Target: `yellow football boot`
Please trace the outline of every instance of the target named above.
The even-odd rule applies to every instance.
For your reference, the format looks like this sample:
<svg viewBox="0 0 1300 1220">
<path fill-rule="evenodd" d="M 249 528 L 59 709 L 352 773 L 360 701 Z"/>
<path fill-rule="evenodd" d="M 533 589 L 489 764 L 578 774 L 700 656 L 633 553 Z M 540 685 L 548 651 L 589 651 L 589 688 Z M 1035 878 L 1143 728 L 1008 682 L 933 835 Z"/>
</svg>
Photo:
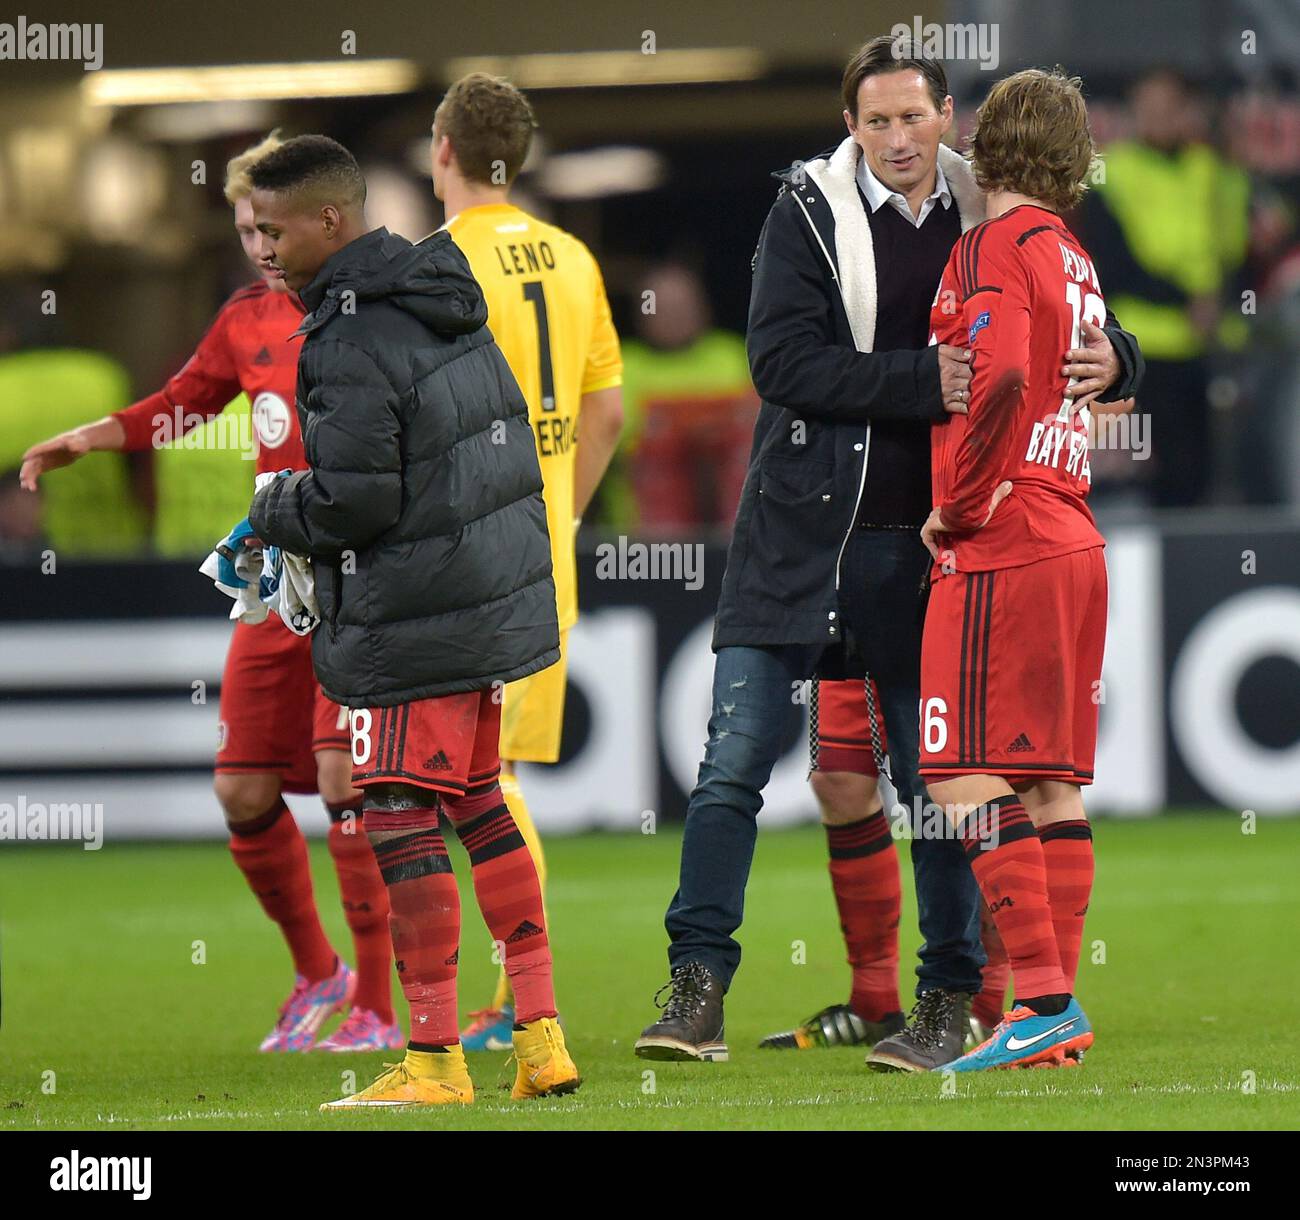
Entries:
<svg viewBox="0 0 1300 1220">
<path fill-rule="evenodd" d="M 563 1033 L 556 1019 L 543 1017 L 525 1024 L 522 1029 L 513 1032 L 512 1037 L 517 1065 L 516 1078 L 511 1095 L 514 1100 L 572 1093 L 581 1085 L 581 1077 L 566 1047 Z"/>
<path fill-rule="evenodd" d="M 474 1087 L 468 1072 L 463 1050 L 458 1044 L 441 1053 L 408 1051 L 405 1060 L 399 1064 L 385 1064 L 387 1070 L 363 1091 L 320 1105 L 322 1112 L 365 1107 L 415 1107 L 448 1104 L 471 1104 L 474 1099 Z"/>
</svg>

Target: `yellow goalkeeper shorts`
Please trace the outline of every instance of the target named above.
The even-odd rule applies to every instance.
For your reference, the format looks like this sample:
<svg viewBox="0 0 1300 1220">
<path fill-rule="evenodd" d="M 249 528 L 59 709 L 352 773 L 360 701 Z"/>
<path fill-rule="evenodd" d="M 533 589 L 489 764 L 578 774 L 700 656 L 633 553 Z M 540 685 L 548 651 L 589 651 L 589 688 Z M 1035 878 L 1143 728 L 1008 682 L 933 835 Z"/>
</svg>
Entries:
<svg viewBox="0 0 1300 1220">
<path fill-rule="evenodd" d="M 503 693 L 500 751 L 501 759 L 517 762 L 556 763 L 560 755 L 567 673 L 567 642 L 568 630 L 560 635 L 560 659 L 549 667 L 506 686 Z"/>
</svg>

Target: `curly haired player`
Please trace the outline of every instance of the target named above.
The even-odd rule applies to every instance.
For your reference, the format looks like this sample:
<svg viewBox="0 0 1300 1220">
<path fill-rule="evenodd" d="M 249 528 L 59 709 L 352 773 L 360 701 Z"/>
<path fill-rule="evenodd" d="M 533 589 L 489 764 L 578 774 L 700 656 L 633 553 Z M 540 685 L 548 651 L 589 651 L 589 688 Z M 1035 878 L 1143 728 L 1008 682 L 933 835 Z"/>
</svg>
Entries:
<svg viewBox="0 0 1300 1220">
<path fill-rule="evenodd" d="M 945 1066 L 960 1071 L 1076 1062 L 1094 1038 L 1087 1018 L 1072 992 L 1093 875 L 1092 840 L 1080 789 L 1092 781 L 1108 600 L 1103 544 L 1086 503 L 1090 483 L 1088 398 L 1070 398 L 1059 352 L 1078 343 L 1081 326 L 1101 326 L 1107 314 L 1094 264 L 1058 215 L 1080 199 L 1094 154 L 1080 82 L 1061 73 L 1028 69 L 997 83 L 981 107 L 971 143 L 975 178 L 988 193 L 989 219 L 963 236 L 949 259 L 932 314 L 935 342 L 967 341 L 973 354 L 970 411 L 932 428 L 934 508 L 922 535 L 936 561 L 922 649 L 922 773 L 965 846 L 984 900 L 1010 962 L 1017 1000 L 986 1042 Z"/>
</svg>

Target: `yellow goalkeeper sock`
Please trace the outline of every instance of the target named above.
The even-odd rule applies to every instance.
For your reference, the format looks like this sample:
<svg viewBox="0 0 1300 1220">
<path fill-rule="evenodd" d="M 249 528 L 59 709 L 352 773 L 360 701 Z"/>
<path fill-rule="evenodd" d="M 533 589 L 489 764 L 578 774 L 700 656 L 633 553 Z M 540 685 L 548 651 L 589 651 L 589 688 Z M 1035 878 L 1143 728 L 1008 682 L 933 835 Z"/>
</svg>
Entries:
<svg viewBox="0 0 1300 1220">
<path fill-rule="evenodd" d="M 537 872 L 539 885 L 544 896 L 547 873 L 542 844 L 516 776 L 503 774 L 500 778 L 500 787 L 507 806 L 528 848 Z M 500 971 L 496 990 L 491 1006 L 498 1011 L 513 1000 L 510 985 L 503 965 Z"/>
</svg>

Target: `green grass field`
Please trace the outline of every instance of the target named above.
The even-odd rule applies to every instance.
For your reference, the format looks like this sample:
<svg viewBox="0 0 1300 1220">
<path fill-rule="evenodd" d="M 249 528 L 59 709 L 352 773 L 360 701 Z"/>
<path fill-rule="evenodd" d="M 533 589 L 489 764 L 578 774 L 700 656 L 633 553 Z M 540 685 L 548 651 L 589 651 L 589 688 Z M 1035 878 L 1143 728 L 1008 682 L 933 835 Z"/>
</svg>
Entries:
<svg viewBox="0 0 1300 1220">
<path fill-rule="evenodd" d="M 499 1090 L 506 1054 L 471 1058 L 479 1098 L 471 1110 L 321 1116 L 316 1104 L 343 1091 L 345 1070 L 367 1083 L 385 1056 L 260 1056 L 255 1050 L 291 980 L 287 955 L 220 845 L 0 848 L 0 931 L 3 935 L 3 1026 L 0 1032 L 0 1126 L 12 1128 L 339 1128 L 717 1129 L 1116 1128 L 1243 1129 L 1300 1127 L 1300 1025 L 1295 1016 L 1300 898 L 1300 820 L 1261 821 L 1252 837 L 1228 814 L 1098 824 L 1098 874 L 1078 990 L 1098 1034 L 1083 1070 L 1000 1073 L 960 1080 L 871 1074 L 860 1050 L 759 1053 L 757 1039 L 847 995 L 848 976 L 826 873 L 824 839 L 816 827 L 761 835 L 742 932 L 746 956 L 727 1003 L 730 1064 L 649 1064 L 633 1057 L 630 1046 L 652 1015 L 651 995 L 666 976 L 662 912 L 674 886 L 680 836 L 591 835 L 550 841 L 552 931 L 560 1004 L 585 1084 L 573 1097 L 514 1104 Z M 489 937 L 469 896 L 461 956 L 462 1010 L 484 1004 L 494 975 Z M 349 945 L 327 852 L 314 844 L 318 899 L 336 946 Z M 912 908 L 904 910 L 904 971 L 908 992 L 916 938 Z M 1104 941 L 1105 964 L 1090 963 L 1087 946 Z M 465 896 L 469 888 L 464 856 L 453 846 Z M 206 964 L 192 964 L 195 940 L 206 944 Z M 792 964 L 796 940 L 806 944 L 806 964 Z"/>
</svg>

